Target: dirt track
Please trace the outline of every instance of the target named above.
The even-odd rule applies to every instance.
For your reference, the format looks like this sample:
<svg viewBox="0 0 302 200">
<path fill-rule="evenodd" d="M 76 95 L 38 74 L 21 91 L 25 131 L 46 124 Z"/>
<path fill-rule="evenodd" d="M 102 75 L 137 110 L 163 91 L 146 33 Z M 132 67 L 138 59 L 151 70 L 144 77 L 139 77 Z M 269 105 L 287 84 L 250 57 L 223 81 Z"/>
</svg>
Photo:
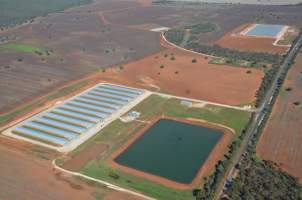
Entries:
<svg viewBox="0 0 302 200">
<path fill-rule="evenodd" d="M 97 143 L 95 144 L 94 144 L 85 149 L 85 151 L 82 151 L 74 156 L 71 155 L 71 157 L 68 161 L 64 162 L 63 168 L 71 171 L 75 171 L 76 172 L 81 170 L 89 161 L 94 159 L 100 156 L 108 147 L 108 145 L 101 143 Z"/>
<path fill-rule="evenodd" d="M 302 59 L 302 54 L 300 53 L 296 60 L 296 64 L 292 66 L 290 70 L 284 85 L 275 105 L 270 119 L 260 139 L 260 141 L 257 147 L 257 154 L 264 159 L 273 161 L 293 176 L 300 178 L 300 182 L 302 182 L 302 145 L 301 147 L 302 135 L 301 127 L 302 121 L 302 108 L 293 104 L 296 101 L 301 101 L 302 99 Z M 284 91 L 288 87 L 292 88 L 292 91 Z"/>
<path fill-rule="evenodd" d="M 1 144 L 0 147 L 0 172 L 1 170 L 0 179 L 0 199 L 19 200 L 19 199 L 26 200 L 42 199 L 45 200 L 64 200 L 68 199 L 81 200 L 94 200 L 90 194 L 89 190 L 83 189 L 77 189 L 73 188 L 66 182 L 58 179 L 52 170 L 50 163 L 47 161 L 40 160 L 19 152 Z"/>
<path fill-rule="evenodd" d="M 74 182 L 67 178 L 55 173 L 52 168 L 51 161 L 40 159 L 34 156 L 30 149 L 35 148 L 29 144 L 0 137 L 0 142 L 0 190 L 0 200 L 67 200 L 71 199 L 76 200 L 95 200 L 92 194 L 96 192 L 105 200 L 142 200 L 142 198 L 136 197 L 122 192 L 118 192 L 94 185 L 88 185 L 81 181 Z M 53 153 L 47 153 L 46 155 L 51 159 L 58 156 Z"/>
</svg>

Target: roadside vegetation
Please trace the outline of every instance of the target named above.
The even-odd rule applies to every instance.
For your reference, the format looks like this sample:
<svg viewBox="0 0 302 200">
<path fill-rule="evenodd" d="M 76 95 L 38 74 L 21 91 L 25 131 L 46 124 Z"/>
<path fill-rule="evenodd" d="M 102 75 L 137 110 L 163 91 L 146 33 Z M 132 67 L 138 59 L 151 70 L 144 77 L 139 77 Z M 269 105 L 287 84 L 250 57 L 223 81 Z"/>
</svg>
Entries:
<svg viewBox="0 0 302 200">
<path fill-rule="evenodd" d="M 214 32 L 218 30 L 219 28 L 216 24 L 208 22 L 199 22 L 201 23 L 186 26 L 182 27 L 176 28 L 171 29 L 165 32 L 165 36 L 167 40 L 179 46 L 184 47 L 191 41 L 194 40 L 198 40 L 198 37 L 203 34 L 209 34 Z"/>
<path fill-rule="evenodd" d="M 257 68 L 261 69 L 262 68 L 266 69 L 267 68 L 269 64 L 267 63 L 259 63 L 251 61 L 241 60 L 236 60 L 225 58 L 214 58 L 209 61 L 209 64 L 223 65 L 227 65 L 237 67 L 253 68 Z"/>
<path fill-rule="evenodd" d="M 292 177 L 287 173 L 281 170 L 277 164 L 258 158 L 256 154 L 256 146 L 263 130 L 268 119 L 277 96 L 283 90 L 280 90 L 287 72 L 284 72 L 278 80 L 278 87 L 274 94 L 269 108 L 267 108 L 266 113 L 262 122 L 258 127 L 257 132 L 252 138 L 249 138 L 248 146 L 246 151 L 243 155 L 239 164 L 235 166 L 238 173 L 233 180 L 227 180 L 226 190 L 224 194 L 227 194 L 222 198 L 226 200 L 230 199 L 235 200 L 248 199 L 271 200 L 281 200 L 285 199 L 292 200 L 302 200 L 302 187 L 297 178 Z M 214 174 L 217 175 L 206 181 L 202 190 L 195 190 L 194 194 L 195 194 L 197 200 L 205 200 L 212 199 L 216 195 L 215 192 L 222 176 L 220 171 L 225 171 L 226 167 L 225 167 L 219 163 L 216 167 Z M 271 82 L 265 82 L 265 81 L 272 80 L 271 76 L 269 80 L 266 76 L 263 81 L 266 86 L 271 84 Z M 240 139 L 244 139 L 245 132 L 244 130 L 243 133 Z M 241 141 L 238 142 L 236 146 L 240 147 Z M 292 63 L 286 66 L 288 70 Z M 236 149 L 230 156 L 234 155 Z M 272 72 L 277 73 L 277 69 Z M 248 123 L 246 127 L 248 127 Z"/>
<path fill-rule="evenodd" d="M 203 22 L 193 25 L 185 26 L 185 29 L 189 30 L 191 34 L 196 35 L 207 33 L 211 33 L 212 32 L 217 31 L 218 27 L 217 25 L 209 22 Z"/>
<path fill-rule="evenodd" d="M 81 171 L 83 174 L 119 185 L 123 187 L 140 191 L 147 195 L 154 197 L 161 200 L 171 199 L 176 200 L 192 200 L 196 197 L 193 196 L 192 190 L 178 190 L 167 187 L 145 179 L 140 177 L 137 177 L 119 170 L 111 168 L 106 161 L 110 155 L 146 125 L 144 123 L 136 121 L 124 123 L 119 120 L 116 120 L 103 129 L 92 138 L 75 150 L 72 154 L 76 154 L 88 147 L 90 145 L 101 142 L 104 143 L 109 144 L 110 148 L 99 157 L 89 162 Z M 235 131 L 234 140 L 237 140 L 249 119 L 250 115 L 249 112 L 208 105 L 202 108 L 188 107 L 180 104 L 180 100 L 174 99 L 166 99 L 157 95 L 153 95 L 132 109 L 141 113 L 139 120 L 147 122 L 161 116 L 183 118 L 191 118 L 205 120 L 210 122 L 224 125 L 231 128 Z"/>
<path fill-rule="evenodd" d="M 237 60 L 244 60 L 252 62 L 259 63 L 265 62 L 266 63 L 274 63 L 281 57 L 277 54 L 274 54 L 258 52 L 242 51 L 226 48 L 222 47 L 218 45 L 210 45 L 200 44 L 196 42 L 192 42 L 188 44 L 187 43 L 186 49 L 188 49 L 201 53 L 214 56 L 228 58 L 228 59 Z"/>
<path fill-rule="evenodd" d="M 237 176 L 233 180 L 231 184 L 227 186 L 226 194 L 225 199 L 240 200 L 244 197 L 246 199 L 273 200 L 281 200 L 285 199 L 290 200 L 302 200 L 302 187 L 297 178 L 295 178 L 284 171 L 280 169 L 278 165 L 272 162 L 263 160 L 257 157 L 256 152 L 256 146 L 263 130 L 272 108 L 270 108 L 264 120 L 264 123 L 259 127 L 258 132 L 250 141 L 246 152 L 243 157 L 242 161 L 240 163 L 236 168 L 238 172 Z"/>
<path fill-rule="evenodd" d="M 302 188 L 297 179 L 294 178 L 285 172 L 281 171 L 274 163 L 267 161 L 260 161 L 253 159 L 249 162 L 245 161 L 240 165 L 238 177 L 233 181 L 232 185 L 227 192 L 228 197 L 233 200 L 249 199 L 266 200 L 270 199 L 273 200 L 279 200 L 283 199 L 292 200 L 302 200 Z"/>
<path fill-rule="evenodd" d="M 182 42 L 184 38 L 185 34 L 185 30 L 183 29 L 171 29 L 167 31 L 166 30 L 165 35 L 166 39 L 171 42 L 177 45 L 180 45 Z"/>
<path fill-rule="evenodd" d="M 219 187 L 229 171 L 230 171 L 231 163 L 233 162 L 234 156 L 237 152 L 244 138 L 247 128 L 249 125 L 251 121 L 252 117 L 252 114 L 242 130 L 238 133 L 238 137 L 229 145 L 229 149 L 226 152 L 221 160 L 219 160 L 215 166 L 215 169 L 212 175 L 209 176 L 204 179 L 204 185 L 200 188 L 196 188 L 193 192 L 193 194 L 196 198 L 196 200 L 205 200 L 214 199 L 217 194 L 217 191 Z"/>
<path fill-rule="evenodd" d="M 50 0 L 52 1 L 46 0 L 21 0 L 23 1 L 17 0 L 0 0 L 0 28 L 3 30 L 7 28 L 22 24 L 22 23 L 31 22 L 35 17 L 48 15 L 48 13 L 61 11 L 65 9 L 70 7 L 88 3 L 92 0 Z"/>
</svg>

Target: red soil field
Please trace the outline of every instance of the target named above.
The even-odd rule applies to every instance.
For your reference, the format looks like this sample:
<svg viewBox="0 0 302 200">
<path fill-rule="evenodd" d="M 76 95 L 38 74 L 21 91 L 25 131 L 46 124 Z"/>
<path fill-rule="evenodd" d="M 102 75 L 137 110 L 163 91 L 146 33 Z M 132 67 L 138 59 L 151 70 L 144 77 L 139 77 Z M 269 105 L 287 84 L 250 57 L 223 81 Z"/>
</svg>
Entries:
<svg viewBox="0 0 302 200">
<path fill-rule="evenodd" d="M 273 109 L 273 112 L 257 146 L 257 154 L 262 158 L 266 160 L 270 160 L 274 162 L 283 169 L 292 175 L 300 179 L 301 184 L 302 182 L 302 145 L 301 147 L 302 135 L 301 127 L 302 121 L 302 107 L 292 104 L 296 101 L 302 101 L 302 54 L 300 53 L 296 60 L 296 64 L 294 64 L 290 70 L 283 88 Z M 288 87 L 292 88 L 292 91 L 284 91 Z"/>
<path fill-rule="evenodd" d="M 256 37 L 241 35 L 240 32 L 252 25 L 250 24 L 245 24 L 241 26 L 240 26 L 234 30 L 226 34 L 221 38 L 217 41 L 215 43 L 223 47 L 234 49 L 248 50 L 255 51 L 263 52 L 278 53 L 285 53 L 289 47 L 275 46 L 272 44 L 275 42 L 275 38 L 268 38 Z"/>
<path fill-rule="evenodd" d="M 89 161 L 94 159 L 101 155 L 108 147 L 108 145 L 101 143 L 97 143 L 90 146 L 83 151 L 82 151 L 74 156 L 71 155 L 71 158 L 65 162 L 64 163 L 63 168 L 72 171 L 78 171 L 82 169 Z"/>
<path fill-rule="evenodd" d="M 23 142 L 22 142 L 2 137 L 0 139 L 0 172 L 1 170 L 0 179 L 0 199 L 3 200 L 65 200 L 69 199 L 78 200 L 95 200 L 95 198 L 91 195 L 96 192 L 101 194 L 103 200 L 144 200 L 141 198 L 121 192 L 111 190 L 104 187 L 97 187 L 97 185 L 87 184 L 82 179 L 75 182 L 61 174 L 53 170 L 50 160 L 58 156 L 57 153 L 44 149 L 34 150 L 40 153 L 43 152 L 44 157 L 46 155 L 49 160 L 40 159 L 34 155 L 33 149 L 37 148 L 36 146 Z"/>
<path fill-rule="evenodd" d="M 113 168 L 116 168 L 131 174 L 145 178 L 150 180 L 164 185 L 171 188 L 180 189 L 191 189 L 200 186 L 202 177 L 210 174 L 214 167 L 216 163 L 223 155 L 227 147 L 233 136 L 233 131 L 224 127 L 214 124 L 210 123 L 200 120 L 190 119 L 168 118 L 166 119 L 170 119 L 192 124 L 199 125 L 201 126 L 219 130 L 224 132 L 223 136 L 215 146 L 212 150 L 204 164 L 200 168 L 194 179 L 190 184 L 186 184 L 180 183 L 158 176 L 121 165 L 115 162 L 114 159 L 127 149 L 130 146 L 139 138 L 151 127 L 161 118 L 153 119 L 152 122 L 139 131 L 135 136 L 130 139 L 120 148 L 117 151 L 113 152 L 107 161 Z"/>
<path fill-rule="evenodd" d="M 33 157 L 11 147 L 12 146 L 18 146 L 22 149 L 23 145 L 17 144 L 13 141 L 5 142 L 6 139 L 1 138 L 0 147 L 0 158 L 1 162 L 0 167 L 1 174 L 0 175 L 0 199 L 14 199 L 31 200 L 36 199 L 51 200 L 55 199 L 60 200 L 72 199 L 77 200 L 93 200 L 88 188 L 81 187 L 81 189 L 71 187 L 73 186 L 66 181 L 60 180 L 55 174 L 52 169 L 50 162 Z"/>
<path fill-rule="evenodd" d="M 232 105 L 239 105 L 253 102 L 255 99 L 255 94 L 260 85 L 263 74 L 262 70 L 252 69 L 248 69 L 252 71 L 252 74 L 247 74 L 247 69 L 228 66 L 208 64 L 209 58 L 207 59 L 203 56 L 176 49 L 171 49 L 149 56 L 137 61 L 124 65 L 122 70 L 118 67 L 110 69 L 103 73 L 102 79 L 106 81 L 133 86 L 134 87 L 141 87 L 153 90 L 158 89 L 162 91 L 176 95 L 181 96 L 205 100 Z M 192 63 L 192 59 L 197 59 L 197 63 Z M 170 60 L 173 56 L 176 60 Z"/>
</svg>

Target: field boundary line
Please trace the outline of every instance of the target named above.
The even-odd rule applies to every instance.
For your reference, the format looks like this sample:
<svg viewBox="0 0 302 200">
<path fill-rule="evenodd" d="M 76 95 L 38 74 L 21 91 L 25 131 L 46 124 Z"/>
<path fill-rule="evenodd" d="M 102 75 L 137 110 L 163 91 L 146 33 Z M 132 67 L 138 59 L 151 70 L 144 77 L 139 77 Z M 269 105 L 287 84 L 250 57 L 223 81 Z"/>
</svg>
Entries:
<svg viewBox="0 0 302 200">
<path fill-rule="evenodd" d="M 80 177 L 85 179 L 88 180 L 96 182 L 106 186 L 107 188 L 118 191 L 126 193 L 140 197 L 141 197 L 147 200 L 158 200 L 154 198 L 153 198 L 137 192 L 121 187 L 110 183 L 99 179 L 93 178 L 89 176 L 82 174 L 78 172 L 73 172 L 62 168 L 56 164 L 56 160 L 58 159 L 54 159 L 52 162 L 53 167 L 57 170 L 67 174 L 70 175 Z"/>
<path fill-rule="evenodd" d="M 207 54 L 201 53 L 195 51 L 189 50 L 185 48 L 179 46 L 167 40 L 165 36 L 164 37 L 164 32 L 161 32 L 161 37 L 164 41 L 165 42 L 170 45 L 173 46 L 173 47 L 178 49 L 184 51 L 198 55 L 203 56 L 205 56 L 213 58 L 222 58 L 224 57 L 220 57 Z"/>
<path fill-rule="evenodd" d="M 184 97 L 178 96 L 162 93 L 157 92 L 153 92 L 153 94 L 155 94 L 164 98 L 173 98 L 181 100 L 186 100 L 199 103 L 204 103 L 205 105 L 210 104 L 208 105 L 213 105 L 221 107 L 230 108 L 232 109 L 245 111 L 252 112 L 257 112 L 258 110 L 259 109 L 255 108 L 235 106 L 224 104 L 217 103 L 209 101 L 196 99 Z"/>
</svg>

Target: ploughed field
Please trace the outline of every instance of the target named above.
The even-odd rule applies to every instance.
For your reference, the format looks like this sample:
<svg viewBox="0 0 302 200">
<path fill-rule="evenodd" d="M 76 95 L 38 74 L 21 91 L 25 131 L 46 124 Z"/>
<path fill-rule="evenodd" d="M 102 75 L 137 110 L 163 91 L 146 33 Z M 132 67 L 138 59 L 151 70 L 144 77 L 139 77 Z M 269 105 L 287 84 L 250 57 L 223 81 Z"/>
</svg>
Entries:
<svg viewBox="0 0 302 200">
<path fill-rule="evenodd" d="M 302 150 L 301 146 L 302 136 L 301 126 L 302 122 L 302 108 L 300 103 L 302 100 L 302 54 L 300 53 L 297 57 L 295 63 L 291 68 L 284 85 L 277 99 L 276 104 L 273 109 L 272 115 L 270 118 L 258 145 L 257 146 L 257 153 L 261 158 L 275 162 L 280 167 L 292 175 L 302 180 Z"/>
<path fill-rule="evenodd" d="M 111 2 L 100 1 L 95 6 L 93 12 L 85 11 L 86 5 L 78 8 L 74 11 L 71 9 L 58 13 L 50 14 L 44 17 L 38 18 L 33 22 L 15 29 L 0 31 L 0 35 L 15 35 L 16 39 L 8 43 L 0 44 L 0 90 L 2 94 L 0 98 L 0 112 L 4 112 L 14 108 L 36 97 L 47 93 L 62 85 L 81 78 L 104 68 L 137 59 L 161 50 L 160 44 L 158 42 L 160 36 L 156 33 L 105 24 L 101 18 L 99 12 L 108 9 L 117 9 L 135 6 L 140 6 L 140 4 L 135 2 L 121 3 L 115 1 Z M 34 49 L 39 49 L 46 53 L 44 54 Z M 145 41 L 145 43 L 137 42 L 137 40 Z"/>
<path fill-rule="evenodd" d="M 161 119 L 151 127 L 139 138 L 115 159 L 115 162 L 121 165 L 139 170 L 148 173 L 166 178 L 170 180 L 186 184 L 190 184 L 193 180 L 215 145 L 222 136 L 223 132 L 208 128 L 167 119 Z"/>
</svg>

